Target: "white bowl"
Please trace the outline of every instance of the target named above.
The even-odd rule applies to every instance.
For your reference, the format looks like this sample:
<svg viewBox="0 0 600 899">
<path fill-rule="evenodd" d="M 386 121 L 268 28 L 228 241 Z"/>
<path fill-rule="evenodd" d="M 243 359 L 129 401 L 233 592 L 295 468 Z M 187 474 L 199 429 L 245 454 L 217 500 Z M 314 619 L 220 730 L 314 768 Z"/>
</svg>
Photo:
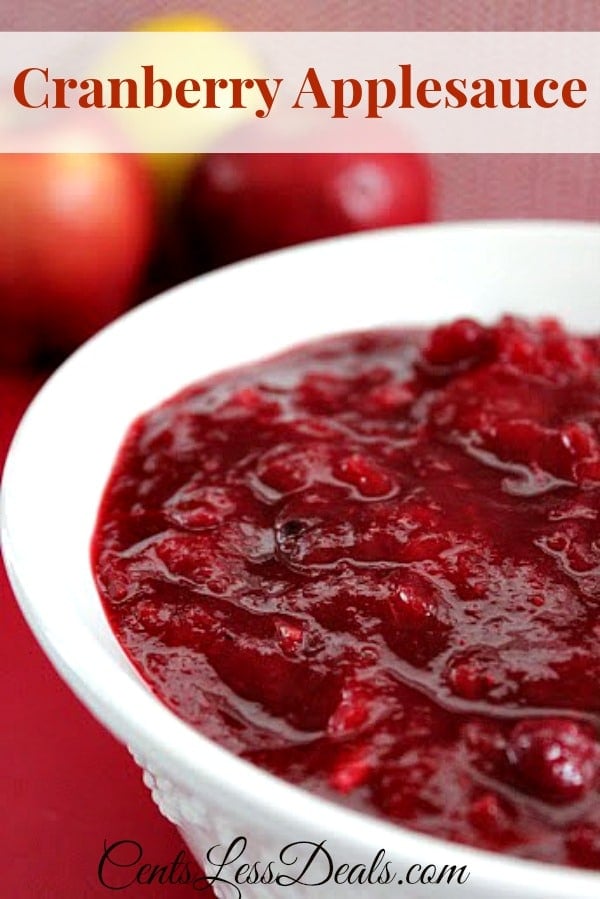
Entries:
<svg viewBox="0 0 600 899">
<path fill-rule="evenodd" d="M 248 839 L 247 860 L 274 861 L 287 842 L 325 840 L 336 864 L 369 862 L 381 847 L 399 875 L 413 864 L 468 865 L 469 881 L 444 887 L 361 885 L 294 886 L 241 885 L 242 897 L 268 899 L 275 896 L 375 897 L 380 895 L 550 899 L 599 899 L 600 875 L 525 861 L 451 844 L 351 811 L 292 786 L 240 760 L 194 731 L 156 699 L 125 657 L 106 622 L 91 574 L 89 547 L 100 496 L 126 428 L 136 416 L 195 379 L 323 334 L 389 323 L 432 323 L 463 314 L 488 320 L 509 309 L 525 315 L 557 314 L 575 329 L 600 330 L 600 227 L 575 224 L 506 222 L 430 226 L 386 231 L 321 242 L 238 264 L 183 285 L 129 313 L 86 344 L 57 371 L 34 400 L 17 433 L 6 464 L 2 494 L 2 540 L 9 575 L 26 618 L 53 663 L 78 696 L 113 733 L 130 747 L 162 812 L 178 826 L 200 863 L 209 847 L 244 834 Z M 217 894 L 239 896 L 234 886 L 220 883 Z M 221 877 L 232 880 L 229 867 Z"/>
</svg>

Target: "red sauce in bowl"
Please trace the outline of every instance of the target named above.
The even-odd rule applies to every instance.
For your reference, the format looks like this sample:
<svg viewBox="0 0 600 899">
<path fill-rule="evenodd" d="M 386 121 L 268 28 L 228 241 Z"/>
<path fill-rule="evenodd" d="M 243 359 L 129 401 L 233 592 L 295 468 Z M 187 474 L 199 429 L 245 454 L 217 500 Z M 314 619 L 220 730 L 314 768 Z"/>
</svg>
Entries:
<svg viewBox="0 0 600 899">
<path fill-rule="evenodd" d="M 276 358 L 196 384 L 138 420 L 126 436 L 102 503 L 92 550 L 95 576 L 112 628 L 135 665 L 166 705 L 208 736 L 273 773 L 325 796 L 438 837 L 545 861 L 600 869 L 600 339 L 571 336 L 553 321 L 527 322 L 507 317 L 489 329 L 466 319 L 430 331 L 384 330 L 324 339 Z"/>
</svg>

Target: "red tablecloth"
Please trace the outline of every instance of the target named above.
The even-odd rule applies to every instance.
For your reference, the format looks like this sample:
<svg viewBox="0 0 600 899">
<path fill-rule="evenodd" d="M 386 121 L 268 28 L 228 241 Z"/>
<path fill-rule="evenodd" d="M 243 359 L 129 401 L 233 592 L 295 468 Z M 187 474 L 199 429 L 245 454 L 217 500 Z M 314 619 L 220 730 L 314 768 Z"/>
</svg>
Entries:
<svg viewBox="0 0 600 899">
<path fill-rule="evenodd" d="M 126 751 L 89 714 L 62 683 L 39 648 L 21 616 L 0 561 L 0 803 L 0 843 L 3 861 L 0 872 L 0 895 L 16 899 L 90 899 L 115 895 L 99 882 L 97 870 L 105 841 L 136 840 L 143 848 L 145 862 L 167 866 L 184 846 L 177 832 L 158 812 L 141 780 L 141 773 Z M 31 380 L 0 377 L 0 464 L 13 429 L 27 401 L 37 385 Z M 199 895 L 212 897 L 212 893 L 194 891 L 190 885 L 129 886 L 118 893 L 126 899 L 173 899 Z"/>
</svg>

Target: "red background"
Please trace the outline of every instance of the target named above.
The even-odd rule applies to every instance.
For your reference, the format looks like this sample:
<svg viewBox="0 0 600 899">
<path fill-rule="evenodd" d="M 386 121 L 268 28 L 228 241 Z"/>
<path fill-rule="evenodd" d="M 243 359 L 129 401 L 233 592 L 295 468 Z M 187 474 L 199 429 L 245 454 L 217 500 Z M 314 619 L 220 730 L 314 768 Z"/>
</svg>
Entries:
<svg viewBox="0 0 600 899">
<path fill-rule="evenodd" d="M 0 873 L 0 894 L 11 898 L 52 897 L 80 899 L 110 895 L 99 883 L 96 872 L 104 840 L 135 839 L 144 847 L 146 861 L 167 864 L 183 846 L 177 832 L 159 815 L 141 781 L 141 774 L 128 755 L 80 705 L 54 673 L 23 623 L 0 564 L 0 707 L 3 721 L 0 745 L 0 795 L 3 811 L 0 828 L 3 863 Z M 401 5 L 382 0 L 366 3 L 361 0 L 306 0 L 301 5 L 294 0 L 212 0 L 175 5 L 171 0 L 132 0 L 125 4 L 110 0 L 72 4 L 33 0 L 21 4 L 0 0 L 0 30 L 94 30 L 125 29 L 148 14 L 186 8 L 212 12 L 233 28 L 261 30 L 600 30 L 600 5 L 595 0 L 523 2 L 519 0 L 405 0 Z M 437 176 L 437 217 L 444 219 L 499 217 L 600 218 L 600 156 L 439 156 L 433 161 Z M 17 380 L 0 381 L 0 463 L 13 428 L 35 384 Z M 131 887 L 121 894 L 130 897 L 198 896 L 189 886 Z"/>
<path fill-rule="evenodd" d="M 0 895 L 14 899 L 88 899 L 115 895 L 99 883 L 97 870 L 105 839 L 111 843 L 123 839 L 138 841 L 144 849 L 143 861 L 167 866 L 184 846 L 177 832 L 159 813 L 141 779 L 141 772 L 127 752 L 88 713 L 56 675 L 26 626 L 9 587 L 0 559 L 0 710 L 2 725 L 0 744 L 0 839 L 3 861 L 0 871 Z M 33 380 L 16 376 L 0 379 L 0 463 L 3 459 L 14 427 L 38 383 Z M 133 899 L 159 899 L 167 897 L 213 896 L 184 885 L 130 887 L 117 894 Z"/>
</svg>

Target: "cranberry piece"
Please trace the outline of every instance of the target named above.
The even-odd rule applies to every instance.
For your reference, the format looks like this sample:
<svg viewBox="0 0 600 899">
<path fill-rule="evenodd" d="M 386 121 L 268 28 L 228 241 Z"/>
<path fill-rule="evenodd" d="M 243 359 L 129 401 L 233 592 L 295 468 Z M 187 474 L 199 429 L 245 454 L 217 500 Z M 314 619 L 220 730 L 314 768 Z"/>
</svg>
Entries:
<svg viewBox="0 0 600 899">
<path fill-rule="evenodd" d="M 519 778 L 528 791 L 549 802 L 561 803 L 579 800 L 594 784 L 600 768 L 600 748 L 590 729 L 579 723 L 558 718 L 524 720 L 515 725 L 510 735 L 507 747 L 507 755 Z"/>
<path fill-rule="evenodd" d="M 257 473 L 263 483 L 282 494 L 290 493 L 305 486 L 307 478 L 306 464 L 305 466 L 295 453 L 281 453 L 275 457 L 262 459 L 257 468 Z"/>
<path fill-rule="evenodd" d="M 429 585 L 416 579 L 405 576 L 396 583 L 391 582 L 390 587 L 390 593 L 388 601 L 390 611 L 393 619 L 400 631 L 404 630 L 408 627 L 422 628 L 435 616 L 437 609 L 436 597 Z"/>
<path fill-rule="evenodd" d="M 284 495 L 297 491 L 314 482 L 327 480 L 329 476 L 329 461 L 330 451 L 326 444 L 320 443 L 309 443 L 294 446 L 286 445 L 280 446 L 264 454 L 257 463 L 256 472 L 261 481 L 273 490 Z"/>
<path fill-rule="evenodd" d="M 488 357 L 493 345 L 490 330 L 470 319 L 460 319 L 449 324 L 441 326 L 433 330 L 426 345 L 423 350 L 423 357 L 429 365 L 446 368 L 457 366 L 465 368 Z"/>
<path fill-rule="evenodd" d="M 171 619 L 171 612 L 168 606 L 162 605 L 157 601 L 148 599 L 139 601 L 136 608 L 137 618 L 144 629 L 151 635 L 156 635 L 164 631 Z"/>
<path fill-rule="evenodd" d="M 371 710 L 372 700 L 365 689 L 359 685 L 349 684 L 343 688 L 341 700 L 328 720 L 327 731 L 330 736 L 337 739 L 347 737 L 360 731 L 369 720 L 371 716 Z"/>
<path fill-rule="evenodd" d="M 509 835 L 511 824 L 511 817 L 506 803 L 495 793 L 487 792 L 475 799 L 470 805 L 468 815 L 470 821 L 484 837 L 493 841 L 500 839 Z"/>
<path fill-rule="evenodd" d="M 297 394 L 300 406 L 311 412 L 321 414 L 334 413 L 344 406 L 348 397 L 348 382 L 343 378 L 327 372 L 314 372 L 306 375 L 297 389 Z"/>
<path fill-rule="evenodd" d="M 491 688 L 495 685 L 495 679 L 492 674 L 482 669 L 481 664 L 475 660 L 463 660 L 453 663 L 448 673 L 448 681 L 453 693 L 457 696 L 465 699 L 474 701 L 483 699 Z"/>
<path fill-rule="evenodd" d="M 180 489 L 165 505 L 165 509 L 170 520 L 177 525 L 190 530 L 199 530 L 216 527 L 221 524 L 236 511 L 237 505 L 231 491 L 224 488 L 198 485 L 192 481 Z"/>
<path fill-rule="evenodd" d="M 338 793 L 347 794 L 361 786 L 369 777 L 372 766 L 367 747 L 357 746 L 341 754 L 330 774 L 329 783 Z"/>
<path fill-rule="evenodd" d="M 360 454 L 353 454 L 342 459 L 335 468 L 334 472 L 338 479 L 354 486 L 362 496 L 369 498 L 375 498 L 384 496 L 390 493 L 394 485 L 393 479 L 375 463 Z"/>
<path fill-rule="evenodd" d="M 291 620 L 275 619 L 275 627 L 280 646 L 284 652 L 289 655 L 293 655 L 302 648 L 304 640 L 304 632 L 301 625 Z"/>
<path fill-rule="evenodd" d="M 224 418 L 257 418 L 263 420 L 267 420 L 276 416 L 280 410 L 279 404 L 268 396 L 259 387 L 247 386 L 241 388 L 230 396 L 219 411 Z"/>
<path fill-rule="evenodd" d="M 403 411 L 415 400 L 415 387 L 409 383 L 395 381 L 374 386 L 366 396 L 364 406 L 368 413 L 385 416 Z"/>
</svg>

